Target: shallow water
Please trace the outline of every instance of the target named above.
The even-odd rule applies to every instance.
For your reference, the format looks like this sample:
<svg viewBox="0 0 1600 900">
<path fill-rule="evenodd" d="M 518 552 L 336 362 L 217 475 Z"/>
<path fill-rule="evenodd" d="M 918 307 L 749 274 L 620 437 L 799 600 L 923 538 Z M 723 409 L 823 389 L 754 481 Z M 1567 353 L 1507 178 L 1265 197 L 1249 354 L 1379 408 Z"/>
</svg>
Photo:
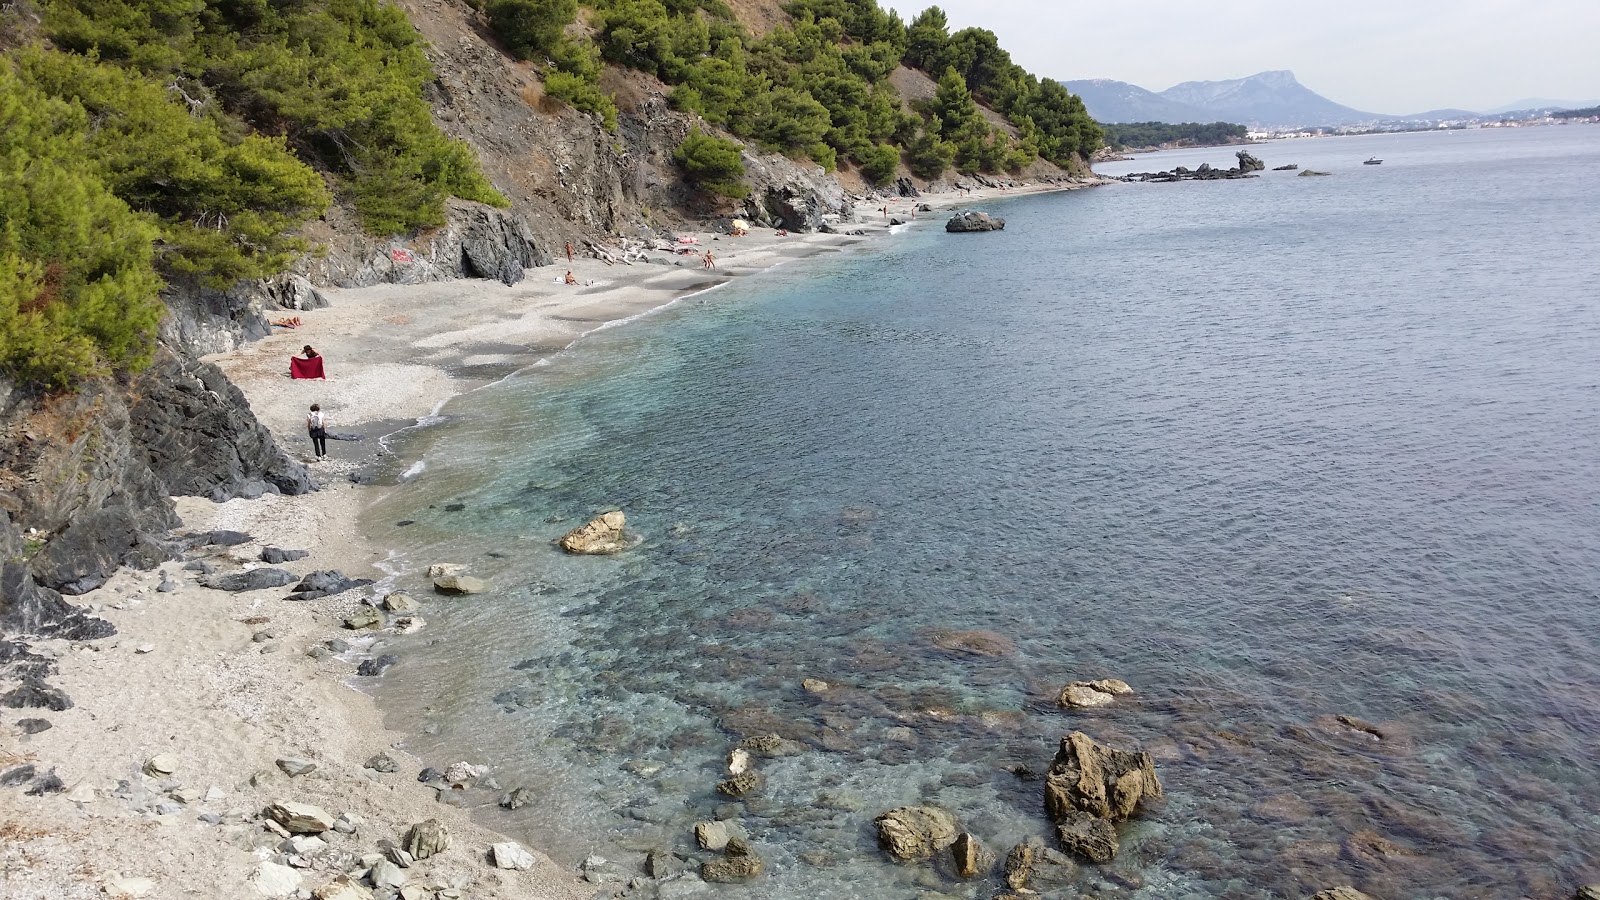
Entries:
<svg viewBox="0 0 1600 900">
<path fill-rule="evenodd" d="M 781 269 L 588 338 L 547 365 L 451 405 L 449 422 L 411 437 L 396 468 L 427 466 L 368 514 L 369 531 L 410 565 L 463 560 L 498 586 L 491 595 L 430 603 L 428 631 L 393 642 L 403 656 L 379 696 L 402 721 L 438 731 L 413 743 L 431 762 L 492 762 L 502 784 L 533 785 L 544 804 L 488 817 L 571 863 L 592 852 L 631 864 L 649 846 L 691 849 L 690 824 L 714 815 L 721 759 L 741 735 L 775 732 L 805 744 L 807 753 L 761 764 L 771 783 L 738 813 L 770 865 L 760 884 L 718 891 L 759 898 L 906 898 L 921 890 L 989 897 L 996 884 L 957 885 L 930 868 L 887 865 L 872 844 L 871 817 L 903 802 L 943 804 L 994 850 L 1047 831 L 1039 783 L 1009 770 L 1042 770 L 1068 730 L 1152 750 L 1169 798 L 1126 829 L 1116 863 L 1078 869 L 1054 897 L 1292 897 L 1348 882 L 1381 897 L 1561 897 L 1600 877 L 1600 375 L 1600 256 L 1600 127 L 1296 141 L 1259 150 L 1270 167 L 1291 161 L 1336 173 L 1319 180 L 1278 173 L 1245 182 L 1121 186 L 998 203 L 1005 233 L 956 237 L 922 226 L 856 254 Z M 594 512 L 620 505 L 644 543 L 616 559 L 564 558 L 549 542 Z M 1130 681 L 1137 696 L 1091 714 L 1058 710 L 1053 696 L 1067 681 L 1112 676 Z M 1119 172 L 1232 161 L 1227 150 L 1144 156 Z M 944 651 L 948 630 L 995 631 L 1002 656 Z M 818 697 L 800 689 L 803 677 L 834 686 Z M 1334 717 L 1373 722 L 1381 740 Z"/>
</svg>

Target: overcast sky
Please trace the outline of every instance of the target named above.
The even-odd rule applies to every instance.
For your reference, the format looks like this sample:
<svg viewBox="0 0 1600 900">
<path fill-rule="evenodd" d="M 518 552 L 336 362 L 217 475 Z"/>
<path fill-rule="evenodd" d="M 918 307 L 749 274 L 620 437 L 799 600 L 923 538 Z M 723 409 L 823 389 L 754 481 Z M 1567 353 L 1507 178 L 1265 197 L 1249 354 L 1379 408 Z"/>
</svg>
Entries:
<svg viewBox="0 0 1600 900">
<path fill-rule="evenodd" d="M 973 25 L 993 30 L 1016 61 L 1037 75 L 1062 79 L 1111 78 L 1159 91 L 1183 81 L 1230 79 L 1274 69 L 1292 69 L 1304 85 L 1336 102 L 1368 112 L 1406 114 L 1447 107 L 1487 110 L 1529 97 L 1579 101 L 1600 100 L 1600 0 L 1345 0 L 1341 3 L 1252 0 L 1156 0 L 1134 3 L 1045 0 L 942 0 L 953 30 Z M 931 2 L 879 1 L 897 11 L 908 21 Z"/>
</svg>

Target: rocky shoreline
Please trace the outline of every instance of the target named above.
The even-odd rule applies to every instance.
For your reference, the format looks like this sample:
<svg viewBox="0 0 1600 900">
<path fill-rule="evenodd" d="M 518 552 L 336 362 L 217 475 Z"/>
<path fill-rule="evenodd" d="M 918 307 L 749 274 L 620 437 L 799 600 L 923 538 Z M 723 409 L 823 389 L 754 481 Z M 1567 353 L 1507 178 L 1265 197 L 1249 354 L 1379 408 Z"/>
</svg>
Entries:
<svg viewBox="0 0 1600 900">
<path fill-rule="evenodd" d="M 138 507 L 105 503 L 90 489 L 62 508 L 44 552 L 60 555 L 61 566 L 6 564 L 5 720 L 0 736 L 0 826 L 17 839 L 0 846 L 0 889 L 18 898 L 233 896 L 342 898 L 589 897 L 613 870 L 591 860 L 575 874 L 473 822 L 468 808 L 481 802 L 528 803 L 530 792 L 456 760 L 413 760 L 358 686 L 393 664 L 382 635 L 425 628 L 426 604 L 388 591 L 380 552 L 361 538 L 357 523 L 379 434 L 361 423 L 414 421 L 435 411 L 444 401 L 558 350 L 592 328 L 655 308 L 689 292 L 888 232 L 888 213 L 818 234 L 737 238 L 708 231 L 691 237 L 719 257 L 710 277 L 659 245 L 597 247 L 571 265 L 580 286 L 544 282 L 545 268 L 518 284 L 476 281 L 314 292 L 299 329 L 276 331 L 198 364 L 171 357 L 156 369 L 166 394 L 147 393 L 130 414 L 145 431 L 140 445 L 103 455 L 109 463 L 139 463 L 149 490 L 189 494 L 170 500 L 154 493 Z M 332 427 L 368 440 L 334 443 L 334 457 L 307 466 L 300 431 L 305 404 L 316 397 L 333 411 Z M 316 343 L 330 363 L 330 382 L 295 382 L 285 377 L 283 359 L 302 343 Z M 1099 183 L 1091 180 L 1029 186 L 1014 184 L 920 199 L 938 206 Z M 8 557 L 27 559 L 33 537 L 7 533 Z M 91 528 L 81 510 L 93 503 L 121 518 Z M 86 401 L 85 421 L 103 421 L 107 393 Z M 754 865 L 735 848 L 721 857 L 735 874 Z M 75 607 L 56 590 L 83 595 Z"/>
</svg>

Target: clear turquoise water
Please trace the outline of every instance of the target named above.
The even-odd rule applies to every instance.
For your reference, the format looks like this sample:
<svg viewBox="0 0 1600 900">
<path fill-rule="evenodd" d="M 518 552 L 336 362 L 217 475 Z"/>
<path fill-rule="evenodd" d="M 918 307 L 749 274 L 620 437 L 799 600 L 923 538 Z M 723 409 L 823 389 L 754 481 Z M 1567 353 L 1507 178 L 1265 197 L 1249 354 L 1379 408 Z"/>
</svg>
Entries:
<svg viewBox="0 0 1600 900">
<path fill-rule="evenodd" d="M 487 817 L 572 863 L 593 851 L 632 864 L 651 845 L 690 849 L 689 825 L 714 813 L 721 758 L 741 735 L 776 731 L 806 744 L 808 753 L 763 765 L 771 785 L 740 814 L 770 866 L 762 883 L 718 891 L 747 898 L 907 898 L 925 889 L 986 898 L 996 884 L 957 885 L 924 868 L 887 865 L 872 844 L 871 817 L 902 802 L 938 802 L 994 849 L 1048 832 L 1037 783 L 1007 769 L 1042 768 L 1070 729 L 1153 750 L 1170 798 L 1127 829 L 1113 865 L 1083 868 L 1051 897 L 1295 897 L 1347 882 L 1381 897 L 1561 897 L 1600 877 L 1600 275 L 1600 127 L 1563 128 L 1271 144 L 1260 156 L 1336 172 L 1321 180 L 1276 173 L 1246 182 L 1120 186 L 992 204 L 1010 223 L 1003 234 L 953 237 L 925 226 L 853 254 L 792 265 L 591 336 L 547 365 L 452 404 L 449 421 L 407 442 L 398 467 L 427 466 L 369 514 L 369 531 L 402 553 L 401 585 L 421 589 L 417 568 L 440 559 L 467 562 L 498 585 L 491 595 L 430 604 L 428 631 L 394 642 L 403 657 L 379 692 L 399 720 L 421 730 L 413 746 L 435 764 L 466 757 L 541 792 L 543 804 Z M 597 510 L 621 506 L 644 543 L 617 559 L 567 559 L 550 542 Z M 1138 696 L 1109 710 L 1069 714 L 1052 703 L 1064 682 L 1112 675 L 1131 682 Z M 1016 644 L 1011 655 L 975 658 L 938 649 L 938 631 L 993 630 Z M 1216 149 L 1140 158 L 1121 172 L 1232 159 Z M 1375 722 L 1385 740 L 1336 724 L 1337 714 Z M 808 676 L 836 686 L 820 699 L 799 688 Z M 623 767 L 649 759 L 663 768 L 644 778 Z"/>
</svg>

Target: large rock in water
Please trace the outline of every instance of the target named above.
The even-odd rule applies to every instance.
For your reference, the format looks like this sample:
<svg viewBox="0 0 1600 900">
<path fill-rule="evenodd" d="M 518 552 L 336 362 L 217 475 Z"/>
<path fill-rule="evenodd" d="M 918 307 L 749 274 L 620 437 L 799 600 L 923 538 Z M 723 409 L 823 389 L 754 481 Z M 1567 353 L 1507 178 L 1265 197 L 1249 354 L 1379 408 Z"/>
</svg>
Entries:
<svg viewBox="0 0 1600 900">
<path fill-rule="evenodd" d="M 585 525 L 568 533 L 559 540 L 560 547 L 567 553 L 583 555 L 598 555 L 613 554 L 625 549 L 624 537 L 625 517 L 621 511 L 612 511 L 595 518 Z"/>
<path fill-rule="evenodd" d="M 1117 851 L 1115 823 L 1131 817 L 1146 800 L 1161 797 L 1163 792 L 1149 753 L 1117 750 L 1098 743 L 1082 732 L 1074 732 L 1064 739 L 1046 778 L 1045 795 L 1047 811 L 1056 825 L 1064 848 L 1095 862 L 1109 861 Z"/>
<path fill-rule="evenodd" d="M 985 232 L 1003 230 L 1005 226 L 1005 219 L 982 212 L 969 210 L 958 213 L 949 220 L 946 225 L 946 231 L 950 233 L 962 233 Z"/>
<path fill-rule="evenodd" d="M 1241 150 L 1236 152 L 1236 156 L 1239 162 L 1238 169 L 1245 173 L 1264 170 L 1266 167 L 1264 162 L 1246 150 Z"/>
<path fill-rule="evenodd" d="M 875 818 L 881 847 L 893 857 L 904 860 L 929 858 L 936 852 L 953 844 L 959 832 L 957 820 L 952 813 L 934 806 L 913 806 L 893 809 Z"/>
</svg>

